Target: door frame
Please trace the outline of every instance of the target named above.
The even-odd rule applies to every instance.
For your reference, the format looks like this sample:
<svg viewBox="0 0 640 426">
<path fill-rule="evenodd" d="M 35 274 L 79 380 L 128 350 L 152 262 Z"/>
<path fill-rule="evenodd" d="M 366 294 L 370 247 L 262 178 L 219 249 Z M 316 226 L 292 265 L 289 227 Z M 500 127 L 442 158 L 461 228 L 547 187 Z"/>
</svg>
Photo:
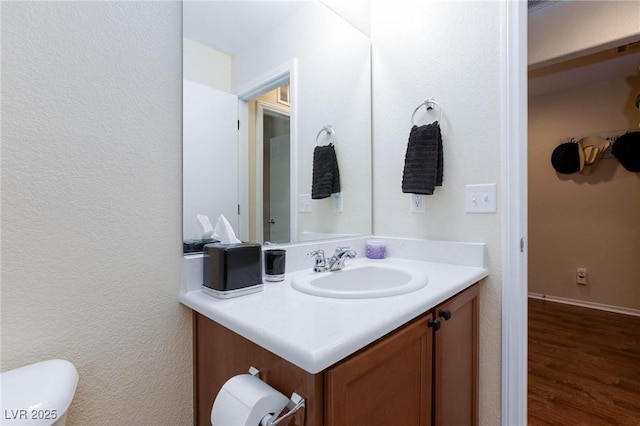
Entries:
<svg viewBox="0 0 640 426">
<path fill-rule="evenodd" d="M 297 184 L 298 180 L 297 163 L 297 140 L 298 134 L 297 103 L 297 62 L 295 58 L 276 67 L 248 83 L 233 90 L 239 99 L 238 105 L 239 129 L 239 209 L 241 213 L 239 219 L 239 229 L 240 239 L 247 241 L 249 234 L 249 196 L 248 192 L 249 182 L 249 101 L 289 82 L 290 124 L 290 202 L 291 242 L 296 242 L 298 238 L 297 231 L 298 227 L 297 208 Z"/>
<path fill-rule="evenodd" d="M 256 195 L 255 199 L 256 205 L 255 217 L 256 223 L 256 233 L 261 241 L 256 241 L 264 244 L 264 231 L 263 226 L 264 220 L 263 209 L 264 197 L 262 181 L 262 177 L 264 173 L 264 151 L 263 130 L 262 132 L 264 112 L 269 111 L 289 117 L 291 127 L 291 117 L 288 109 L 262 101 L 256 101 L 256 139 L 256 149 L 255 153 L 256 159 L 256 179 L 254 183 L 256 185 L 255 189 Z M 289 212 L 290 218 L 290 225 L 292 222 L 292 216 L 295 212 L 295 206 L 290 206 Z M 290 189 L 293 182 L 291 167 L 291 162 L 289 168 L 290 170 L 289 181 Z M 291 132 L 289 146 L 291 156 L 292 145 Z M 290 237 L 293 233 L 292 225 L 289 226 Z"/>
<path fill-rule="evenodd" d="M 527 175 L 528 171 L 527 154 L 528 147 L 527 124 L 528 117 L 527 104 L 527 2 L 501 0 L 501 125 L 502 195 L 504 210 L 502 221 L 502 346 L 501 425 L 527 425 L 527 251 Z"/>
</svg>

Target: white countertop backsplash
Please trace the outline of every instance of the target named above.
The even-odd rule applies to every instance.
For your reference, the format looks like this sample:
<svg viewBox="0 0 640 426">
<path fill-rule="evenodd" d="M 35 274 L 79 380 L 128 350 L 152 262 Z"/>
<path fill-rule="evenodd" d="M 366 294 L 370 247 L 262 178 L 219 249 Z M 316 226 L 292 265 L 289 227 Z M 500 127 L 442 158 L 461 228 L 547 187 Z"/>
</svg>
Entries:
<svg viewBox="0 0 640 426">
<path fill-rule="evenodd" d="M 359 258 L 365 258 L 366 242 L 371 236 L 358 237 L 287 245 L 270 245 L 262 248 L 286 248 L 286 277 L 284 282 L 264 282 L 264 291 L 226 300 L 217 299 L 202 291 L 202 254 L 184 255 L 182 286 L 178 298 L 181 303 L 307 371 L 313 374 L 320 372 L 463 290 L 488 275 L 485 244 L 478 243 L 442 242 L 417 239 L 374 237 L 386 241 L 387 259 L 374 262 L 393 262 L 426 270 L 430 281 L 423 289 L 406 294 L 381 298 L 359 299 L 343 299 L 319 297 L 299 292 L 291 287 L 291 279 L 296 273 L 310 270 L 314 263 L 307 253 L 321 248 L 329 258 L 337 246 L 347 246 L 356 251 Z"/>
</svg>

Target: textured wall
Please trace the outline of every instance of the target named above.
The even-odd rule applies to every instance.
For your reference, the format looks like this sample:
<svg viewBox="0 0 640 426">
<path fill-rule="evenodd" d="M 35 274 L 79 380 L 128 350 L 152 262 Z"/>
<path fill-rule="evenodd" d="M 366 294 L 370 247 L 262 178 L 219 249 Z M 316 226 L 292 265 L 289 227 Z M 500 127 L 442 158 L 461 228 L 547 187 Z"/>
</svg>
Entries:
<svg viewBox="0 0 640 426">
<path fill-rule="evenodd" d="M 2 2 L 2 347 L 2 370 L 54 357 L 69 359 L 79 368 L 80 380 L 69 418 L 71 424 L 139 425 L 148 424 L 186 425 L 192 423 L 191 347 L 190 312 L 175 300 L 180 284 L 181 252 L 181 8 L 180 2 Z"/>
<path fill-rule="evenodd" d="M 480 304 L 480 424 L 497 424 L 500 411 L 501 347 L 501 219 L 502 201 L 498 199 L 498 214 L 464 214 L 464 184 L 497 182 L 499 193 L 501 180 L 500 113 L 500 4 L 496 2 L 460 2 L 440 1 L 418 2 L 389 2 L 382 0 L 373 2 L 372 32 L 373 80 L 373 143 L 374 233 L 380 235 L 487 243 L 491 276 L 481 285 Z M 442 122 L 444 145 L 444 184 L 431 196 L 426 196 L 426 212 L 420 215 L 409 211 L 409 195 L 401 192 L 402 171 L 413 109 L 427 97 L 434 97 L 442 108 Z M 416 117 L 418 122 L 427 122 L 422 110 Z"/>
<path fill-rule="evenodd" d="M 633 76 L 570 89 L 529 98 L 529 203 L 532 207 L 529 212 L 529 291 L 537 293 L 629 308 L 640 309 L 640 289 L 638 285 L 640 242 L 640 176 L 625 169 L 615 158 L 602 160 L 590 176 L 578 174 L 562 175 L 556 173 L 550 162 L 551 153 L 562 138 L 574 136 L 578 137 L 603 132 L 638 128 L 640 112 L 633 107 L 634 95 L 640 91 L 640 72 Z M 588 286 L 575 285 L 576 267 L 586 267 L 588 271 Z"/>
</svg>

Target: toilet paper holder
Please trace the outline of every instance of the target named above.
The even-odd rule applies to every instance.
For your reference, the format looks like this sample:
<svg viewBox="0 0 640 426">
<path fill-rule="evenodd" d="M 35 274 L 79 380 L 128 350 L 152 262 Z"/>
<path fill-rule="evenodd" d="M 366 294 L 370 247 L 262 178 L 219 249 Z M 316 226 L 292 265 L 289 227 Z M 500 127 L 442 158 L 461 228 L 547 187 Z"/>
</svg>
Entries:
<svg viewBox="0 0 640 426">
<path fill-rule="evenodd" d="M 301 408 L 305 407 L 305 399 L 301 396 L 295 392 L 293 392 L 288 403 L 285 408 L 289 410 L 285 414 L 280 417 L 277 416 L 278 413 L 274 414 L 273 415 L 269 414 L 263 417 L 260 422 L 260 426 L 274 426 L 278 424 L 282 421 L 296 413 Z M 259 378 L 260 372 L 261 371 L 256 368 L 252 366 L 249 369 L 249 374 Z"/>
</svg>

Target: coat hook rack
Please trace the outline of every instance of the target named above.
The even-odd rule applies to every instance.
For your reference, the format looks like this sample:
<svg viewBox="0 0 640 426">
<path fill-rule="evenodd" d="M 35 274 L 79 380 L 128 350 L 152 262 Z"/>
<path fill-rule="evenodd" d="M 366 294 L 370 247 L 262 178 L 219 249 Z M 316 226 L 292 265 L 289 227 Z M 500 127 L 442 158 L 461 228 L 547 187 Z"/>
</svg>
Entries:
<svg viewBox="0 0 640 426">
<path fill-rule="evenodd" d="M 606 159 L 615 158 L 612 153 L 613 145 L 616 139 L 624 134 L 629 132 L 631 130 L 617 130 L 619 131 L 598 132 L 591 135 L 597 136 L 607 140 L 611 143 L 604 151 L 602 155 L 601 159 Z M 580 139 L 590 135 L 582 135 L 578 136 L 565 137 L 560 139 L 560 143 L 569 142 L 573 142 L 577 143 Z"/>
</svg>

